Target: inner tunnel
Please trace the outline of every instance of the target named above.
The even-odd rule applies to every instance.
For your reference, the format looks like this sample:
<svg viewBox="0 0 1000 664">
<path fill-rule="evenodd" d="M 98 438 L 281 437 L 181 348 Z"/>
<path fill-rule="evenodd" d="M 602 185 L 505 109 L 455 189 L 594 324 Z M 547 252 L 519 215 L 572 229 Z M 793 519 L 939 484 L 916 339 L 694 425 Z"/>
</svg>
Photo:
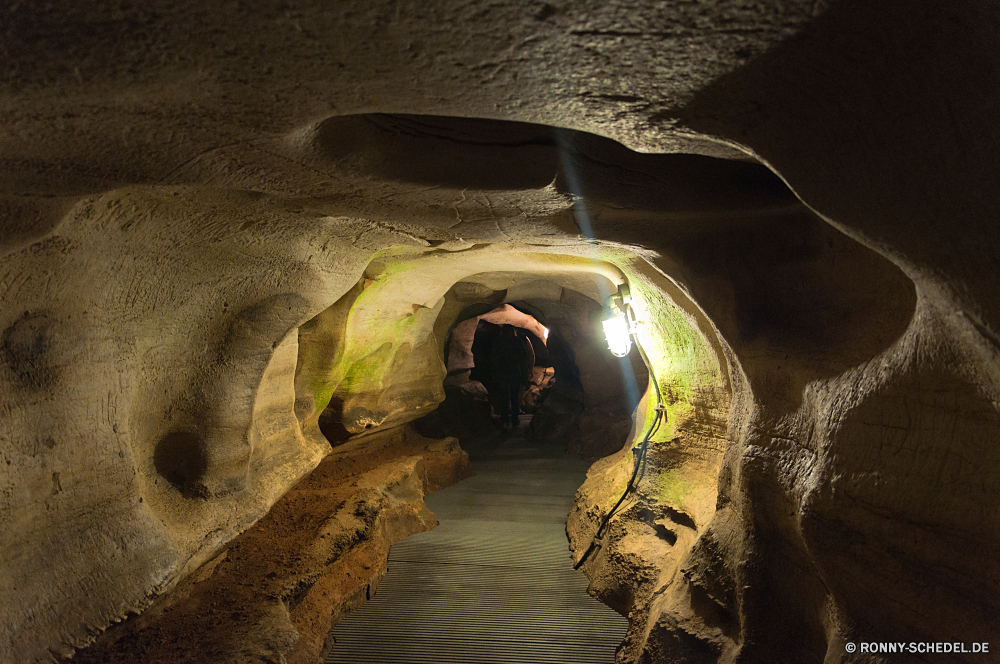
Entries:
<svg viewBox="0 0 1000 664">
<path fill-rule="evenodd" d="M 372 433 L 403 427 L 429 439 L 456 438 L 472 455 L 472 473 L 480 462 L 490 469 L 498 452 L 523 438 L 540 447 L 542 456 L 565 452 L 592 463 L 588 480 L 568 493 L 566 511 L 573 510 L 566 528 L 577 564 L 591 571 L 591 592 L 625 617 L 656 586 L 624 581 L 619 558 L 629 557 L 634 571 L 679 564 L 713 516 L 731 394 L 717 333 L 677 304 L 667 290 L 668 279 L 636 256 L 617 248 L 562 251 L 478 247 L 449 252 L 384 256 L 368 266 L 360 282 L 339 301 L 300 328 L 296 403 L 315 404 L 311 412 L 301 410 L 304 431 L 315 422 L 334 446 L 363 443 Z M 631 286 L 636 348 L 622 358 L 610 353 L 602 324 L 610 314 L 610 299 L 623 283 Z M 530 349 L 531 365 L 517 380 L 517 400 L 525 415 L 511 427 L 501 364 L 512 360 L 496 354 L 505 325 Z M 416 564 L 413 558 L 442 556 L 433 547 L 469 547 L 449 541 L 429 542 L 430 552 L 411 551 L 395 568 Z M 504 519 L 489 522 L 495 530 L 475 536 L 503 548 Z M 364 661 L 364 651 L 336 652 L 327 639 L 331 661 Z M 503 504 L 504 498 L 491 493 L 466 499 Z M 433 623 L 446 610 L 429 610 L 423 623 Z M 420 641 L 425 624 L 403 632 Z M 659 373 L 658 390 L 651 389 L 649 369 Z M 390 593 L 408 582 L 390 577 Z M 458 652 L 464 647 L 454 633 L 448 643 Z M 505 482 L 518 483 L 517 472 L 508 468 Z M 566 572 L 574 566 L 568 550 L 564 555 Z M 635 561 L 637 541 L 647 559 Z M 626 626 L 608 632 L 623 640 Z M 378 619 L 400 621 L 396 613 Z M 495 593 L 512 592 L 498 583 Z M 532 564 L 526 554 L 519 564 Z"/>
</svg>

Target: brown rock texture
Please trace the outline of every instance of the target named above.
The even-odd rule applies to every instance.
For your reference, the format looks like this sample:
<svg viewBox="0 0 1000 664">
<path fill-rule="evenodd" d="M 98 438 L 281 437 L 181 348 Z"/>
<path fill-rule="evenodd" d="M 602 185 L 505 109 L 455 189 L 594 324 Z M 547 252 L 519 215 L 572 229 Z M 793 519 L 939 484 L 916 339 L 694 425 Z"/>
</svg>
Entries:
<svg viewBox="0 0 1000 664">
<path fill-rule="evenodd" d="M 72 661 L 100 663 L 206 661 L 231 663 L 257 661 L 315 662 L 322 659 L 330 626 L 373 595 L 385 571 L 389 546 L 408 535 L 435 527 L 436 520 L 423 503 L 423 496 L 471 475 L 468 458 L 453 438 L 440 441 L 423 438 L 407 427 L 398 427 L 339 445 L 318 467 L 281 497 L 264 517 L 171 594 L 138 617 L 132 618 L 104 633 L 97 643 L 77 653 Z"/>
<path fill-rule="evenodd" d="M 846 650 L 847 642 L 995 642 L 1000 618 L 1000 310 L 997 224 L 1000 164 L 1000 7 L 988 0 L 726 0 L 718 2 L 526 1 L 203 3 L 186 0 L 57 0 L 0 6 L 0 526 L 0 662 L 58 662 L 91 643 L 114 650 L 114 624 L 146 625 L 150 653 L 192 615 L 198 585 L 238 593 L 237 548 L 284 503 L 340 442 L 359 446 L 432 412 L 445 397 L 443 346 L 461 308 L 572 290 L 599 304 L 607 290 L 627 281 L 669 419 L 651 438 L 644 472 L 585 567 L 596 594 L 630 617 L 620 662 L 883 662 L 884 656 Z M 275 580 L 273 602 L 247 607 L 246 628 L 195 661 L 314 656 L 329 606 L 350 606 L 377 572 L 380 554 L 357 552 L 358 584 L 336 570 L 352 557 L 288 551 L 274 565 L 313 584 L 299 596 Z M 647 389 L 627 440 L 608 440 L 580 493 L 569 530 L 577 557 L 623 490 L 656 403 Z M 371 471 L 409 487 L 418 468 L 399 461 Z"/>
</svg>

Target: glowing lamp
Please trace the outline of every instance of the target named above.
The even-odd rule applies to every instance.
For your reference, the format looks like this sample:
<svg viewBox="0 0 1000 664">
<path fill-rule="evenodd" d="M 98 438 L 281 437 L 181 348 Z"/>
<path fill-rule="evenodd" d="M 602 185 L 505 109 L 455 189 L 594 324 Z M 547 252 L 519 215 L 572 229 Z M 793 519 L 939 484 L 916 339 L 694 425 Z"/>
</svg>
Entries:
<svg viewBox="0 0 1000 664">
<path fill-rule="evenodd" d="M 603 326 L 609 350 L 616 356 L 621 357 L 627 356 L 631 348 L 631 340 L 628 322 L 624 313 L 603 320 Z"/>
<path fill-rule="evenodd" d="M 607 299 L 607 310 L 608 314 L 603 322 L 603 326 L 609 349 L 613 354 L 619 357 L 627 356 L 631 348 L 631 335 L 633 330 L 628 317 L 631 299 L 629 285 L 623 284 L 618 287 L 618 291 Z"/>
</svg>

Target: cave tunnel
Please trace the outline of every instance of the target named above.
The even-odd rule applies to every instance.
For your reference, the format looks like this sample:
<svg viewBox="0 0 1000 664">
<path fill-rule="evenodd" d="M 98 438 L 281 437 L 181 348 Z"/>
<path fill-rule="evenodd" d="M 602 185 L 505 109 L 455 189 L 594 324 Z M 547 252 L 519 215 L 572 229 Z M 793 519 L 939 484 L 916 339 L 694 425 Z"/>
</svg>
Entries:
<svg viewBox="0 0 1000 664">
<path fill-rule="evenodd" d="M 483 249 L 382 258 L 369 266 L 355 290 L 301 329 L 297 383 L 301 390 L 317 383 L 308 374 L 322 375 L 333 391 L 319 418 L 337 422 L 336 450 L 370 450 L 374 429 L 398 437 L 393 418 L 409 418 L 415 440 L 458 438 L 476 476 L 426 499 L 441 523 L 438 528 L 392 547 L 378 597 L 327 638 L 328 662 L 405 660 L 407 643 L 424 643 L 422 656 L 430 660 L 466 657 L 558 661 L 569 648 L 580 661 L 609 661 L 627 629 L 585 605 L 586 587 L 566 551 L 567 532 L 577 551 L 577 563 L 599 569 L 628 552 L 617 543 L 637 536 L 667 564 L 678 564 L 681 551 L 713 514 L 730 394 L 723 367 L 702 320 L 688 314 L 667 294 L 668 282 L 627 252 L 608 252 L 632 277 L 609 260 L 528 249 L 518 253 Z M 499 430 L 491 352 L 504 324 L 516 325 L 534 345 L 535 376 L 551 378 L 541 401 L 523 417 L 524 430 Z M 666 423 L 653 434 L 655 404 L 646 366 L 636 350 L 622 359 L 611 354 L 601 324 L 608 314 L 607 299 L 627 279 L 635 289 L 636 335 L 653 363 L 661 367 Z M 609 579 L 592 592 L 624 616 L 641 589 Z M 650 452 L 642 461 L 635 489 L 644 496 L 611 511 L 640 462 L 635 446 L 648 432 Z M 533 571 L 536 597 L 528 600 L 509 576 L 498 574 L 493 585 L 485 585 L 491 574 L 512 569 Z M 579 597 L 545 607 L 544 600 L 563 596 L 575 585 Z M 337 358 L 334 373 L 308 358 Z M 374 636 L 389 621 L 401 645 L 389 635 Z M 602 545 L 582 559 L 599 529 Z M 465 605 L 470 587 L 480 589 L 473 607 Z M 410 616 L 420 606 L 426 611 L 415 623 Z M 590 505 L 601 505 L 609 519 L 603 519 Z M 343 358 L 356 345 L 355 364 Z M 545 590 L 558 578 L 561 590 Z M 501 608 L 489 603 L 496 597 L 504 598 Z M 477 569 L 474 582 L 463 571 Z M 623 529 L 625 518 L 638 525 Z"/>
<path fill-rule="evenodd" d="M 551 389 L 555 374 L 548 344 L 550 329 L 543 324 L 545 317 L 522 302 L 519 306 L 507 304 L 496 306 L 483 303 L 468 306 L 459 315 L 446 340 L 444 360 L 448 373 L 445 379 L 446 398 L 437 411 L 445 419 L 441 424 L 443 434 L 466 439 L 465 430 L 483 429 L 491 423 L 510 424 L 506 415 L 518 426 L 517 416 L 523 412 L 532 415 Z M 571 357 L 566 357 L 562 362 L 564 376 L 570 376 L 575 366 Z M 508 343 L 502 345 L 501 336 L 505 329 L 510 333 Z"/>
<path fill-rule="evenodd" d="M 998 278 L 1000 7 L 986 0 L 536 3 L 521 1 L 317 3 L 71 2 L 0 7 L 0 252 L 0 524 L 10 535 L 0 549 L 0 663 L 316 663 L 346 652 L 332 637 L 400 587 L 420 600 L 419 565 L 452 565 L 441 598 L 486 579 L 443 557 L 463 548 L 525 561 L 544 548 L 565 570 L 526 566 L 516 605 L 572 591 L 591 605 L 573 639 L 551 632 L 545 657 L 569 660 L 593 640 L 616 663 L 988 661 L 1000 640 L 1000 308 Z M 473 346 L 513 316 L 536 357 L 521 426 L 503 431 Z M 602 323 L 623 320 L 632 351 L 612 354 Z M 548 501 L 556 513 L 533 525 L 517 510 Z M 487 505 L 505 482 L 522 503 Z M 465 518 L 482 505 L 510 519 Z M 378 628 L 407 635 L 398 613 Z M 494 637 L 517 642 L 517 628 L 497 626 Z M 493 624 L 469 611 L 463 620 L 485 630 Z M 412 662 L 432 651 L 413 640 Z"/>
</svg>

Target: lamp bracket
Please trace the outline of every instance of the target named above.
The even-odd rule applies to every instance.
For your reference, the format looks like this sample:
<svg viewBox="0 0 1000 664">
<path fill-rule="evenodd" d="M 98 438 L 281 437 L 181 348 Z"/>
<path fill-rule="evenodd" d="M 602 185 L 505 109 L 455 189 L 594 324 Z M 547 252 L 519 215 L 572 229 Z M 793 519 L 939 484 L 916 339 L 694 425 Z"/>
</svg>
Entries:
<svg viewBox="0 0 1000 664">
<path fill-rule="evenodd" d="M 618 286 L 617 297 L 621 299 L 623 305 L 627 305 L 631 303 L 631 298 L 630 289 L 628 285 L 623 283 Z"/>
<path fill-rule="evenodd" d="M 630 287 L 626 284 L 620 284 L 618 288 L 617 292 L 611 295 L 607 299 L 607 307 L 612 314 L 617 316 L 622 315 L 626 315 L 631 301 Z"/>
</svg>

